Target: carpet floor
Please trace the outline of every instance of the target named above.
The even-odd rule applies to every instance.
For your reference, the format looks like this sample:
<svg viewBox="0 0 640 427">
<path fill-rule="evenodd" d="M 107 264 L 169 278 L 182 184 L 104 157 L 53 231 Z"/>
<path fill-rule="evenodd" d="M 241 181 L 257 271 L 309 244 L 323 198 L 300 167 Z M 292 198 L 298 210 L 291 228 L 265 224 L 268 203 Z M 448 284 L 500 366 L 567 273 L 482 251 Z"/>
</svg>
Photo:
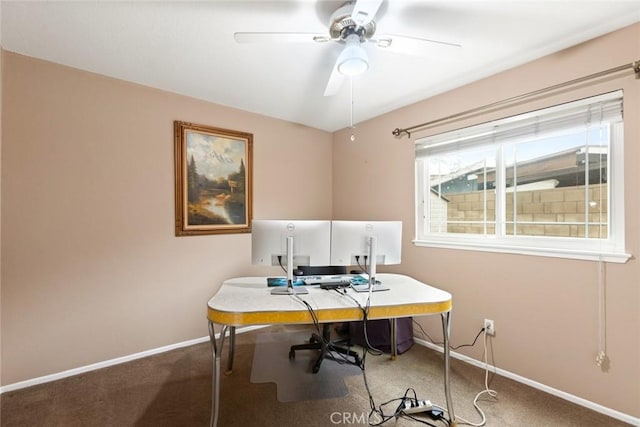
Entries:
<svg viewBox="0 0 640 427">
<path fill-rule="evenodd" d="M 360 375 L 361 370 L 358 366 L 346 363 L 336 355 L 336 359 L 343 363 L 338 363 L 327 358 L 323 359 L 320 370 L 316 373 L 312 373 L 312 367 L 318 356 L 318 350 L 296 350 L 294 359 L 289 359 L 289 350 L 292 345 L 305 344 L 309 341 L 310 335 L 308 331 L 294 333 L 280 332 L 265 332 L 257 334 L 250 381 L 254 383 L 272 383 L 276 384 L 278 402 L 290 402 L 336 398 L 347 396 L 349 392 L 344 380 L 345 375 Z"/>
<path fill-rule="evenodd" d="M 2 427 L 73 426 L 207 426 L 210 418 L 211 386 L 211 359 L 210 344 L 204 343 L 0 395 L 0 423 Z M 298 426 L 367 425 L 370 408 L 370 400 L 362 373 L 342 377 L 348 392 L 347 396 L 290 402 L 280 402 L 277 397 L 277 386 L 273 383 L 252 383 L 250 379 L 256 340 L 260 333 L 297 333 L 305 330 L 296 327 L 274 326 L 237 335 L 234 370 L 231 375 L 221 377 L 221 399 L 219 427 L 265 427 Z M 496 400 L 487 396 L 480 398 L 479 404 L 486 414 L 486 427 L 550 426 L 603 427 L 621 427 L 627 424 L 503 377 L 491 375 L 490 387 L 498 393 Z M 389 355 L 367 356 L 365 373 L 372 399 L 376 406 L 404 395 L 408 388 L 413 388 L 419 398 L 445 405 L 442 381 L 442 354 L 415 344 L 409 351 L 390 361 Z M 484 388 L 484 371 L 461 361 L 451 359 L 451 379 L 454 408 L 457 416 L 476 423 L 481 419 L 472 403 L 475 395 Z M 409 426 L 422 425 L 403 418 L 383 424 L 391 426 Z M 446 426 L 443 422 L 429 421 L 437 426 Z M 391 404 L 386 406 L 390 413 L 397 404 Z M 311 381 L 306 387 L 318 387 Z"/>
</svg>

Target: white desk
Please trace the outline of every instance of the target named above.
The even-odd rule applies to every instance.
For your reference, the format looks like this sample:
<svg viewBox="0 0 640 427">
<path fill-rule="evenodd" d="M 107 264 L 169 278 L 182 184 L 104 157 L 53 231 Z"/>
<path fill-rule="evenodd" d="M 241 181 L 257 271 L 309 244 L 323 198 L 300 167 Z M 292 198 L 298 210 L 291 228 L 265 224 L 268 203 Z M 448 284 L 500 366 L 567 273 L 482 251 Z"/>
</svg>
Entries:
<svg viewBox="0 0 640 427">
<path fill-rule="evenodd" d="M 313 324 L 313 319 L 306 306 L 296 299 L 302 297 L 314 310 L 319 323 L 345 322 L 363 320 L 363 312 L 350 298 L 312 286 L 308 287 L 309 293 L 298 297 L 278 295 L 271 295 L 265 277 L 243 277 L 224 281 L 219 290 L 208 302 L 208 319 L 213 358 L 211 426 L 217 426 L 219 410 L 220 372 L 221 355 L 226 334 L 230 331 L 229 369 L 233 356 L 235 328 L 239 326 L 282 324 Z M 368 319 L 390 319 L 426 315 L 441 314 L 444 339 L 444 386 L 448 413 L 452 427 L 456 425 L 450 392 L 449 375 L 449 338 L 452 303 L 451 294 L 420 282 L 408 276 L 384 273 L 376 275 L 378 279 L 391 290 L 371 293 Z M 349 294 L 359 302 L 361 306 L 365 306 L 369 293 L 356 293 L 349 289 Z M 219 339 L 215 337 L 214 324 L 221 325 Z"/>
</svg>

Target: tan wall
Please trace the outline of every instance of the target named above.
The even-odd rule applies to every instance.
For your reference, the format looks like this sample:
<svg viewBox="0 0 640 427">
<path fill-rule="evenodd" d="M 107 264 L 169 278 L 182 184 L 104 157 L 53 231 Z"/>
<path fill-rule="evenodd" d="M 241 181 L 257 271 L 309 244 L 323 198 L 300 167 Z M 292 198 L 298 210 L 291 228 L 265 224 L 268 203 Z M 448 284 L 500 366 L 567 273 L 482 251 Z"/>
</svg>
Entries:
<svg viewBox="0 0 640 427">
<path fill-rule="evenodd" d="M 0 189 L 2 181 L 1 178 L 2 174 L 1 162 L 2 154 L 2 103 L 3 73 L 3 66 L 2 43 L 1 36 L 2 32 L 0 27 Z M 1 261 L 0 264 L 0 380 L 2 377 L 2 371 L 3 373 L 2 364 L 2 291 L 1 293 L 2 285 L 2 273 L 1 275 L 2 268 Z M 1 223 L 1 215 L 2 207 L 1 194 L 0 190 L 0 225 Z M 2 245 L 0 244 L 0 261 L 2 252 L 1 249 Z M 0 243 L 2 235 L 1 230 L 1 226 L 0 229 Z M 0 12 L 0 22 L 2 21 Z M 0 11 L 2 9 L 0 6 Z"/>
<path fill-rule="evenodd" d="M 334 218 L 353 219 L 399 219 L 404 222 L 403 264 L 386 270 L 406 273 L 452 293 L 454 305 L 452 335 L 454 345 L 471 342 L 486 318 L 494 319 L 497 333 L 491 343 L 497 367 L 636 417 L 640 416 L 640 264 L 634 257 L 626 264 L 606 264 L 607 352 L 611 363 L 608 371 L 604 372 L 594 363 L 598 347 L 598 264 L 588 261 L 420 247 L 414 246 L 414 138 L 620 88 L 624 90 L 625 128 L 625 205 L 627 250 L 636 256 L 640 253 L 640 167 L 640 83 L 630 71 L 495 112 L 399 139 L 392 136 L 392 130 L 428 121 L 556 84 L 640 59 L 640 25 L 635 25 L 573 48 L 357 125 L 355 144 L 349 141 L 349 129 L 334 134 Z M 432 317 L 421 321 L 433 338 L 440 335 L 439 319 Z M 482 354 L 481 345 L 458 350 L 478 360 Z M 354 98 L 365 103 L 366 95 L 355 93 Z"/>
<path fill-rule="evenodd" d="M 189 237 L 174 237 L 174 197 L 173 120 L 179 120 L 254 133 L 254 218 L 330 219 L 332 202 L 331 151 L 331 134 L 325 132 L 176 95 L 4 52 L 3 94 L 2 219 L 2 385 L 12 383 L 207 335 L 206 304 L 222 280 L 235 276 L 279 273 L 279 269 L 250 266 L 250 234 Z M 291 166 L 298 162 L 305 164 L 304 171 Z"/>
</svg>

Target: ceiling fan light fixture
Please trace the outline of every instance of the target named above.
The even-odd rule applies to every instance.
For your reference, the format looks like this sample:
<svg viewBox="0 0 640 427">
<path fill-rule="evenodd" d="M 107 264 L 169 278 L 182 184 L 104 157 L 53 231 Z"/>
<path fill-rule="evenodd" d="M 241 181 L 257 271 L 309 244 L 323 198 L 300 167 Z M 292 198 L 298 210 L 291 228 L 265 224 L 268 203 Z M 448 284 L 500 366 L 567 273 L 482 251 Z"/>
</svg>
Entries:
<svg viewBox="0 0 640 427">
<path fill-rule="evenodd" d="M 364 49 L 359 45 L 355 45 L 347 45 L 340 55 L 337 67 L 340 73 L 346 76 L 355 76 L 364 73 L 368 68 L 368 58 Z"/>
</svg>

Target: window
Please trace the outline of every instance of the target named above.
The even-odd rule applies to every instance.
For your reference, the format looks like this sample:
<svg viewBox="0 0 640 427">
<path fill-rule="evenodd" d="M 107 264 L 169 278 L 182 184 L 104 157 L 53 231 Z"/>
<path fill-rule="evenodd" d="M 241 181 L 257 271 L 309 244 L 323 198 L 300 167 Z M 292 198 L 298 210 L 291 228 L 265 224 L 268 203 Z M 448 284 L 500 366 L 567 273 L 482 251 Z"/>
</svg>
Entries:
<svg viewBox="0 0 640 427">
<path fill-rule="evenodd" d="M 624 238 L 622 91 L 618 91 L 416 140 L 416 245 L 445 247 L 624 262 L 630 257 L 625 253 Z"/>
</svg>

